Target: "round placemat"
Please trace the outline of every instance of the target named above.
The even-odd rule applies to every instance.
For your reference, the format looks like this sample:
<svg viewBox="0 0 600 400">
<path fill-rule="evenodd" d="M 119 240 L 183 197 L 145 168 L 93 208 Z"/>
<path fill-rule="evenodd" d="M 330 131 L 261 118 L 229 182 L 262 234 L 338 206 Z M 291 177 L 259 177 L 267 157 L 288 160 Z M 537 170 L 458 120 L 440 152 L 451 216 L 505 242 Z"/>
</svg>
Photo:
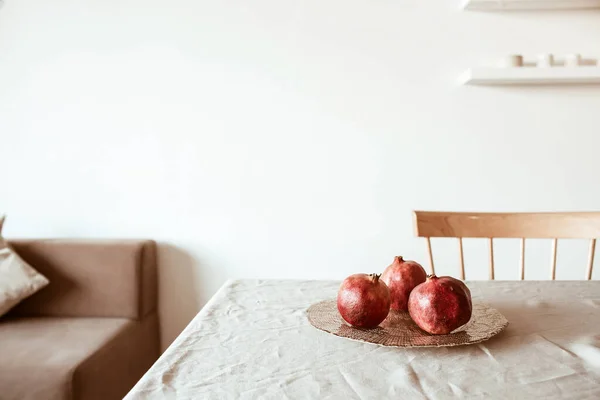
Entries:
<svg viewBox="0 0 600 400">
<path fill-rule="evenodd" d="M 373 329 L 361 329 L 350 326 L 342 319 L 338 311 L 336 300 L 327 300 L 312 305 L 307 309 L 308 319 L 313 326 L 328 333 L 353 340 L 372 343 L 385 346 L 400 347 L 440 347 L 465 345 L 482 342 L 491 338 L 501 332 L 508 324 L 507 319 L 497 310 L 484 304 L 474 304 L 471 320 L 465 325 L 452 333 L 444 335 L 431 335 L 420 329 L 412 320 L 407 312 L 400 312 L 391 310 L 387 318 L 377 327 Z"/>
</svg>

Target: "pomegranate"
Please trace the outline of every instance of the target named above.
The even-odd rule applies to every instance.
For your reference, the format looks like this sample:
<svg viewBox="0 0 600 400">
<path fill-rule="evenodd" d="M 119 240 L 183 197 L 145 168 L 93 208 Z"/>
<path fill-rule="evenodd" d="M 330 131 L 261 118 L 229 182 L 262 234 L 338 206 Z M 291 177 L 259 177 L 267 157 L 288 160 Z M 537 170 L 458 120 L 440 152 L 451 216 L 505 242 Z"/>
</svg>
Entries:
<svg viewBox="0 0 600 400">
<path fill-rule="evenodd" d="M 417 286 L 410 294 L 408 304 L 408 310 L 411 317 L 418 326 L 425 331 L 432 334 L 447 334 L 464 325 L 470 320 L 472 312 L 472 307 L 470 291 L 463 282 L 454 278 L 448 276 L 444 277 L 438 277 L 434 275 L 430 275 L 425 282 Z"/>
<path fill-rule="evenodd" d="M 339 289 L 337 299 L 337 305 L 339 313 L 346 322 L 352 326 L 362 328 L 373 328 L 378 326 L 387 316 L 389 312 L 391 302 L 389 289 L 378 274 L 355 274 L 346 278 L 342 283 Z"/>
<path fill-rule="evenodd" d="M 472 302 L 470 289 L 467 286 L 462 280 L 457 280 L 459 279 L 451 278 L 454 279 L 456 281 L 459 286 L 461 286 L 467 295 L 468 301 L 469 301 L 469 305 L 472 309 Z"/>
<path fill-rule="evenodd" d="M 383 273 L 381 278 L 389 288 L 391 297 L 391 310 L 408 311 L 408 301 L 411 291 L 418 285 L 426 281 L 427 274 L 421 265 L 414 261 L 406 261 L 400 256 L 396 256 L 392 264 L 387 267 Z"/>
</svg>

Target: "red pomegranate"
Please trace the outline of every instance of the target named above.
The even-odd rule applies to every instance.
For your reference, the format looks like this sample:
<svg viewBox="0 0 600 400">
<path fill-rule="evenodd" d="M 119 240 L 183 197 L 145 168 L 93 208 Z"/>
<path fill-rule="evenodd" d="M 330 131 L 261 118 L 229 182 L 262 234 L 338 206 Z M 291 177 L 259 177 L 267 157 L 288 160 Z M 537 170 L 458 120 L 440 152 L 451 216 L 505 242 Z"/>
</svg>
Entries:
<svg viewBox="0 0 600 400">
<path fill-rule="evenodd" d="M 411 291 L 418 285 L 426 281 L 427 274 L 421 265 L 414 261 L 406 261 L 400 256 L 396 256 L 392 264 L 387 267 L 383 273 L 381 278 L 389 288 L 391 297 L 391 310 L 408 311 L 408 301 Z"/>
<path fill-rule="evenodd" d="M 461 286 L 467 295 L 468 301 L 469 301 L 469 305 L 472 309 L 472 302 L 470 289 L 467 286 L 462 280 L 457 280 L 459 279 L 451 278 L 455 280 L 459 286 Z"/>
<path fill-rule="evenodd" d="M 472 307 L 470 291 L 465 284 L 461 281 L 451 277 L 439 277 L 432 275 L 427 277 L 427 281 L 419 285 L 410 293 L 408 304 L 408 310 L 412 319 L 420 328 L 429 333 L 434 334 L 447 334 L 464 325 L 470 320 L 472 312 Z"/>
<path fill-rule="evenodd" d="M 373 328 L 378 326 L 387 316 L 389 312 L 391 302 L 389 289 L 384 282 L 380 280 L 380 275 L 374 274 L 355 274 L 346 278 L 342 283 L 338 292 L 337 301 L 337 306 L 340 314 L 345 321 L 352 326 L 362 328 Z"/>
</svg>

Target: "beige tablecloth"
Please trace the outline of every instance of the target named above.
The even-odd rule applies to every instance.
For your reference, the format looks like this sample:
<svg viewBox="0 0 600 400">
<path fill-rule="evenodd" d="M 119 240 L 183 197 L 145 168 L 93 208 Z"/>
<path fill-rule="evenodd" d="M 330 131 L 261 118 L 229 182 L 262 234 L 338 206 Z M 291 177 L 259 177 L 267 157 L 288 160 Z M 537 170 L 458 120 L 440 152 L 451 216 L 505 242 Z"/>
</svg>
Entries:
<svg viewBox="0 0 600 400">
<path fill-rule="evenodd" d="M 500 310 L 510 321 L 509 327 L 497 337 L 481 344 L 448 348 L 398 349 L 351 341 L 330 335 L 314 328 L 307 321 L 305 311 L 310 303 L 336 296 L 339 282 L 319 281 L 244 281 L 227 282 L 130 393 L 125 399 L 444 399 L 452 398 L 542 399 L 600 399 L 600 281 L 582 282 L 468 282 L 475 302 L 485 302 Z"/>
</svg>

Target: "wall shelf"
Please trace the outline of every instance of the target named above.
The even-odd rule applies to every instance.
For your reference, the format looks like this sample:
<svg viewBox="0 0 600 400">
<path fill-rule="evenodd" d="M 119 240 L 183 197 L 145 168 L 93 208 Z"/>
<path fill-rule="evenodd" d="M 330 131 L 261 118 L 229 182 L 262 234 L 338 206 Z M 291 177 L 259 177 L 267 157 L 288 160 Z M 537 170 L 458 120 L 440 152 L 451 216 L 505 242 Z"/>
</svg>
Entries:
<svg viewBox="0 0 600 400">
<path fill-rule="evenodd" d="M 578 9 L 591 9 L 600 8 L 600 0 L 465 0 L 462 7 L 467 10 L 484 11 L 507 11 L 530 10 L 555 10 Z"/>
<path fill-rule="evenodd" d="M 469 69 L 462 75 L 460 80 L 462 84 L 475 85 L 529 85 L 582 84 L 600 84 L 600 66 L 581 67 L 552 67 L 546 68 L 530 67 L 508 68 L 479 67 Z"/>
</svg>

